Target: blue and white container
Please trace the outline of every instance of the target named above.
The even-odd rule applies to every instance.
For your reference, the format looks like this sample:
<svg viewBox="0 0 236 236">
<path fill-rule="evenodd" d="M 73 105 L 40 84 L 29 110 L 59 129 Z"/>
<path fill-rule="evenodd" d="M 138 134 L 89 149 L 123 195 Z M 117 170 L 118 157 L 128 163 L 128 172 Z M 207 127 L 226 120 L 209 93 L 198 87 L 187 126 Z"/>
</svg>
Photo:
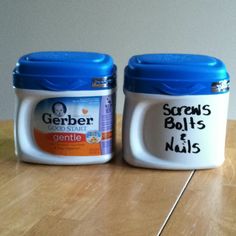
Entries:
<svg viewBox="0 0 236 236">
<path fill-rule="evenodd" d="M 132 165 L 142 167 L 162 169 L 201 169 L 219 167 L 224 161 L 225 142 L 229 91 L 229 76 L 223 63 L 217 58 L 201 55 L 171 54 L 148 54 L 134 56 L 130 59 L 125 71 L 124 91 L 125 95 L 125 102 L 123 124 L 123 150 L 125 160 Z"/>
<path fill-rule="evenodd" d="M 26 55 L 20 58 L 13 73 L 13 84 L 17 99 L 15 125 L 15 141 L 16 153 L 19 159 L 27 162 L 68 165 L 77 164 L 90 164 L 105 163 L 111 159 L 114 151 L 113 148 L 116 78 L 116 68 L 111 57 L 105 54 L 88 52 L 38 52 Z"/>
</svg>

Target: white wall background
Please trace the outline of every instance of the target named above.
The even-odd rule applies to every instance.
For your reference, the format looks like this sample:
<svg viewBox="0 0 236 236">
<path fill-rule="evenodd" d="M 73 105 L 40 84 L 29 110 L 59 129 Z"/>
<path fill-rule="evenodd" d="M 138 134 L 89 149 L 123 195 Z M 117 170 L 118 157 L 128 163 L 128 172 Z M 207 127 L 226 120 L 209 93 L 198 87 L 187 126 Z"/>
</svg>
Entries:
<svg viewBox="0 0 236 236">
<path fill-rule="evenodd" d="M 236 109 L 235 105 L 236 97 L 236 0 L 230 0 L 103 0 L 0 0 L 0 119 L 13 118 L 14 108 L 14 94 L 12 88 L 12 70 L 18 58 L 24 54 L 34 51 L 53 50 L 67 50 L 104 52 L 113 56 L 118 67 L 118 97 L 117 112 L 122 113 L 124 99 L 122 90 L 123 80 L 123 69 L 131 55 L 145 53 L 194 53 L 211 55 L 222 59 L 225 63 L 231 76 L 231 90 L 229 118 L 236 119 Z"/>
</svg>

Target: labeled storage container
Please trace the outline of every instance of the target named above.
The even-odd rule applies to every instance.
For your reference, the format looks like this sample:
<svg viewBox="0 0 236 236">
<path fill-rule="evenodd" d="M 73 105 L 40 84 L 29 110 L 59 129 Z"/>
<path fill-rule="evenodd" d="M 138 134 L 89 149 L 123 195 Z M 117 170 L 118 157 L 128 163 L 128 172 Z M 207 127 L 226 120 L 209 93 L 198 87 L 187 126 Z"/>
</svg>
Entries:
<svg viewBox="0 0 236 236">
<path fill-rule="evenodd" d="M 113 154 L 114 121 L 115 109 L 116 69 L 112 59 L 109 55 L 89 52 L 38 52 L 26 55 L 20 58 L 13 73 L 13 84 L 17 99 L 15 123 L 15 141 L 16 153 L 19 159 L 27 162 L 68 165 L 73 164 L 89 164 L 104 163 L 110 160 Z"/>
<path fill-rule="evenodd" d="M 221 165 L 224 161 L 225 142 L 229 91 L 229 76 L 223 63 L 217 58 L 201 55 L 171 54 L 148 54 L 131 57 L 125 70 L 125 79 L 124 83 L 125 103 L 123 123 L 123 150 L 125 160 L 132 165 L 143 167 L 163 169 L 198 169 L 213 168 Z"/>
</svg>

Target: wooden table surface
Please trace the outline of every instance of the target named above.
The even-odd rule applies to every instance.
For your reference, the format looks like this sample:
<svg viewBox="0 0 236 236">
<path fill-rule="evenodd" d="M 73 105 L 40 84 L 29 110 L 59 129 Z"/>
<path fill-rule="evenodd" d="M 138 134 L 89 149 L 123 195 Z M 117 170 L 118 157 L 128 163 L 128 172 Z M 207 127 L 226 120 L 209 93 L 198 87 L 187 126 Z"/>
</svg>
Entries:
<svg viewBox="0 0 236 236">
<path fill-rule="evenodd" d="M 110 163 L 102 165 L 78 166 L 51 166 L 22 163 L 17 161 L 14 154 L 14 146 L 12 121 L 0 121 L 0 235 L 38 235 L 43 236 L 48 235 L 52 236 L 65 235 L 95 235 L 149 236 L 160 235 L 236 235 L 236 177 L 235 173 L 236 167 L 236 121 L 228 121 L 228 127 L 226 153 L 226 160 L 223 166 L 214 170 L 191 171 L 169 171 L 135 168 L 128 165 L 122 160 L 121 147 L 121 120 L 118 116 L 117 129 L 117 153 L 115 157 Z"/>
</svg>

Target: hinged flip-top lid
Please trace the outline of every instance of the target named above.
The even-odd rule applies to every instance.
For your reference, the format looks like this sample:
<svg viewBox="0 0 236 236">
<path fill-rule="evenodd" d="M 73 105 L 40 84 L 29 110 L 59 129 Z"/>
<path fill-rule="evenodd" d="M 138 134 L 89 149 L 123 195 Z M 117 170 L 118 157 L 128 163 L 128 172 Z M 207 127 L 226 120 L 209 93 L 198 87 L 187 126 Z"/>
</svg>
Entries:
<svg viewBox="0 0 236 236">
<path fill-rule="evenodd" d="M 37 52 L 26 55 L 20 58 L 13 73 L 13 84 L 16 88 L 31 89 L 38 89 L 58 91 L 73 90 L 81 90 L 100 89 L 115 87 L 115 79 L 116 67 L 113 62 L 113 60 L 109 55 L 100 53 L 88 52 L 66 52 L 52 51 L 50 52 Z"/>
<path fill-rule="evenodd" d="M 184 54 L 145 54 L 134 56 L 130 59 L 128 64 L 125 69 L 125 78 L 124 89 L 134 92 L 143 93 L 179 95 L 204 94 L 211 94 L 228 92 L 229 88 L 229 76 L 223 63 L 223 62 L 216 58 L 202 55 Z"/>
</svg>

